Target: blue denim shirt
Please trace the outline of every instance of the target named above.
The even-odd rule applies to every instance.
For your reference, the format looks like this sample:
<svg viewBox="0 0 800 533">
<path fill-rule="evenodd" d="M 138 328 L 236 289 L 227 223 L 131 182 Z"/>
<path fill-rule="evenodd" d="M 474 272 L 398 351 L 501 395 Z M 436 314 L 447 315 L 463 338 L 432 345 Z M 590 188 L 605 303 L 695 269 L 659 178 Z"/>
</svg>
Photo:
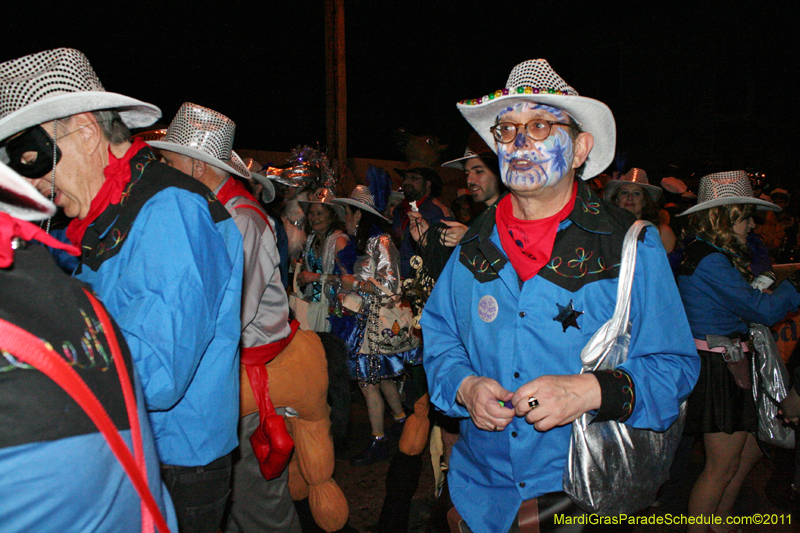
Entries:
<svg viewBox="0 0 800 533">
<path fill-rule="evenodd" d="M 424 358 L 432 404 L 449 416 L 462 417 L 460 438 L 453 450 L 448 478 L 452 500 L 459 512 L 474 531 L 507 532 L 522 501 L 561 490 L 572 426 L 568 425 L 540 433 L 523 418 L 516 418 L 501 432 L 486 432 L 475 427 L 465 407 L 455 401 L 462 379 L 471 375 L 492 377 L 510 392 L 541 376 L 578 374 L 581 370 L 580 352 L 597 329 L 612 316 L 616 300 L 618 267 L 622 236 L 630 222 L 623 224 L 624 214 L 600 200 L 581 182 L 573 213 L 560 224 L 550 263 L 534 277 L 522 283 L 501 248 L 492 208 L 482 216 L 491 217 L 483 236 L 471 229 L 449 260 L 425 307 L 422 320 L 425 352 Z M 627 362 L 622 366 L 635 382 L 635 406 L 627 424 L 664 431 L 677 417 L 680 403 L 690 394 L 699 373 L 699 361 L 670 267 L 657 231 L 649 228 L 638 248 L 631 303 L 631 340 Z M 580 313 L 576 327 L 565 328 L 554 317 L 571 302 Z M 606 244 L 619 242 L 619 252 Z M 473 238 L 482 241 L 474 252 Z"/>
</svg>

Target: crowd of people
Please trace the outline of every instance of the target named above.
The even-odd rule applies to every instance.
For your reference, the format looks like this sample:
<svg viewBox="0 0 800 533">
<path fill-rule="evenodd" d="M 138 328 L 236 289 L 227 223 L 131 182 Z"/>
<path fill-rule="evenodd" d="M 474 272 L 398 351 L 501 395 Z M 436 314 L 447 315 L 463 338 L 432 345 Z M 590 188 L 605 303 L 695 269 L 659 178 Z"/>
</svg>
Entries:
<svg viewBox="0 0 800 533">
<path fill-rule="evenodd" d="M 363 467 L 392 457 L 378 529 L 403 532 L 432 426 L 447 468 L 443 492 L 448 528 L 461 532 L 526 531 L 555 524 L 557 514 L 577 516 L 584 512 L 563 489 L 573 421 L 589 412 L 595 423 L 614 421 L 659 433 L 683 422 L 682 404 L 686 403 L 685 435 L 702 440 L 707 461 L 688 498 L 689 515 L 730 517 L 741 485 L 762 453 L 757 441 L 758 417 L 752 393 L 750 323 L 775 325 L 800 307 L 800 285 L 792 273 L 767 288 L 753 283 L 757 276 L 775 277 L 773 265 L 797 263 L 798 230 L 787 189 L 766 189 L 762 176 L 731 169 L 702 176 L 693 193 L 679 177 L 665 177 L 655 186 L 641 167 L 605 174 L 616 154 L 616 123 L 606 104 L 578 94 L 543 58 L 515 65 L 503 89 L 456 105 L 473 130 L 463 157 L 442 164 L 465 173 L 451 210 L 442 200 L 444 184 L 434 165 L 395 169 L 403 186 L 394 192 L 388 171 L 372 166 L 351 192 L 341 191 L 337 165 L 318 149 L 300 146 L 282 166 L 241 159 L 234 149 L 235 121 L 216 111 L 187 101 L 164 131 L 130 134 L 153 124 L 162 115 L 156 106 L 104 89 L 84 54 L 74 49 L 55 49 L 0 63 L 0 326 L 13 328 L 0 341 L 0 493 L 3 530 L 241 532 L 302 530 L 293 500 L 308 497 L 314 520 L 327 532 L 343 528 L 348 504 L 332 477 L 335 366 L 341 362 L 366 402 L 372 439 L 350 463 Z M 612 370 L 585 371 L 580 354 L 614 312 L 624 236 L 637 219 L 649 222 L 637 244 L 626 361 Z M 30 355 L 37 346 L 73 374 L 61 380 Z M 793 388 L 781 407 L 787 424 L 800 419 L 800 397 Z M 78 388 L 110 419 L 110 426 L 81 399 Z M 707 522 L 689 526 L 689 532 L 728 530 Z M 69 221 L 65 228 L 50 222 L 58 206 Z"/>
</svg>

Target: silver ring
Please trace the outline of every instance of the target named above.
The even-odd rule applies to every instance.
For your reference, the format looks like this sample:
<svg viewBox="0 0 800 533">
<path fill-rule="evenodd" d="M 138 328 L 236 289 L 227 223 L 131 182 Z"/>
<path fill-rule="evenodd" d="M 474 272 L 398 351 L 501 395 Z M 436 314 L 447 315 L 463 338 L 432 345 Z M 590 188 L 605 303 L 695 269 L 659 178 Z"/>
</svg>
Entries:
<svg viewBox="0 0 800 533">
<path fill-rule="evenodd" d="M 528 404 L 532 410 L 536 408 L 540 405 L 538 400 L 536 397 L 532 396 L 528 398 Z"/>
</svg>

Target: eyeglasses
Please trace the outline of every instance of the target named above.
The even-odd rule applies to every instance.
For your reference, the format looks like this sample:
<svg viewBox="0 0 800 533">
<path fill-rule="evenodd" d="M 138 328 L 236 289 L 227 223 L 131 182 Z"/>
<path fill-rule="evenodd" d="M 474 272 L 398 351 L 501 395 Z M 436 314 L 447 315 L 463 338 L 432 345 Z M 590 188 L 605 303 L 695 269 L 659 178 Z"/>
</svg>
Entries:
<svg viewBox="0 0 800 533">
<path fill-rule="evenodd" d="M 528 137 L 536 141 L 540 141 L 549 137 L 553 125 L 565 126 L 578 129 L 576 125 L 553 121 L 549 121 L 541 119 L 535 119 L 526 123 L 520 123 L 502 122 L 490 128 L 496 141 L 503 143 L 511 143 L 516 137 L 520 127 L 524 127 Z"/>
</svg>

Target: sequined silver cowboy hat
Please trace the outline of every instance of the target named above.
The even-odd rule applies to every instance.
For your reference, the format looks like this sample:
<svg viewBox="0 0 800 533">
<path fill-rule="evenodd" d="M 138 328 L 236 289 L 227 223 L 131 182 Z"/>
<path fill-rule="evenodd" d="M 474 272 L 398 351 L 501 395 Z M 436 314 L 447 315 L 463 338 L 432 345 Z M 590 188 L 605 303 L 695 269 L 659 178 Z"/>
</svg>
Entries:
<svg viewBox="0 0 800 533">
<path fill-rule="evenodd" d="M 722 205 L 747 204 L 755 205 L 757 209 L 764 210 L 781 211 L 780 207 L 766 200 L 754 198 L 751 184 L 748 175 L 744 170 L 715 173 L 703 176 L 700 181 L 696 205 L 677 215 L 683 216 Z"/>
<path fill-rule="evenodd" d="M 148 142 L 152 147 L 173 152 L 199 160 L 245 179 L 251 179 L 250 172 L 244 162 L 232 149 L 235 131 L 235 123 L 228 117 L 216 111 L 186 101 L 180 108 L 170 124 L 165 135 L 161 140 Z"/>
<path fill-rule="evenodd" d="M 117 110 L 125 124 L 130 128 L 148 127 L 162 116 L 158 107 L 127 96 L 106 91 L 84 54 L 77 50 L 68 48 L 59 48 L 0 63 L 0 141 L 36 125 L 80 113 L 110 109 Z"/>
</svg>

